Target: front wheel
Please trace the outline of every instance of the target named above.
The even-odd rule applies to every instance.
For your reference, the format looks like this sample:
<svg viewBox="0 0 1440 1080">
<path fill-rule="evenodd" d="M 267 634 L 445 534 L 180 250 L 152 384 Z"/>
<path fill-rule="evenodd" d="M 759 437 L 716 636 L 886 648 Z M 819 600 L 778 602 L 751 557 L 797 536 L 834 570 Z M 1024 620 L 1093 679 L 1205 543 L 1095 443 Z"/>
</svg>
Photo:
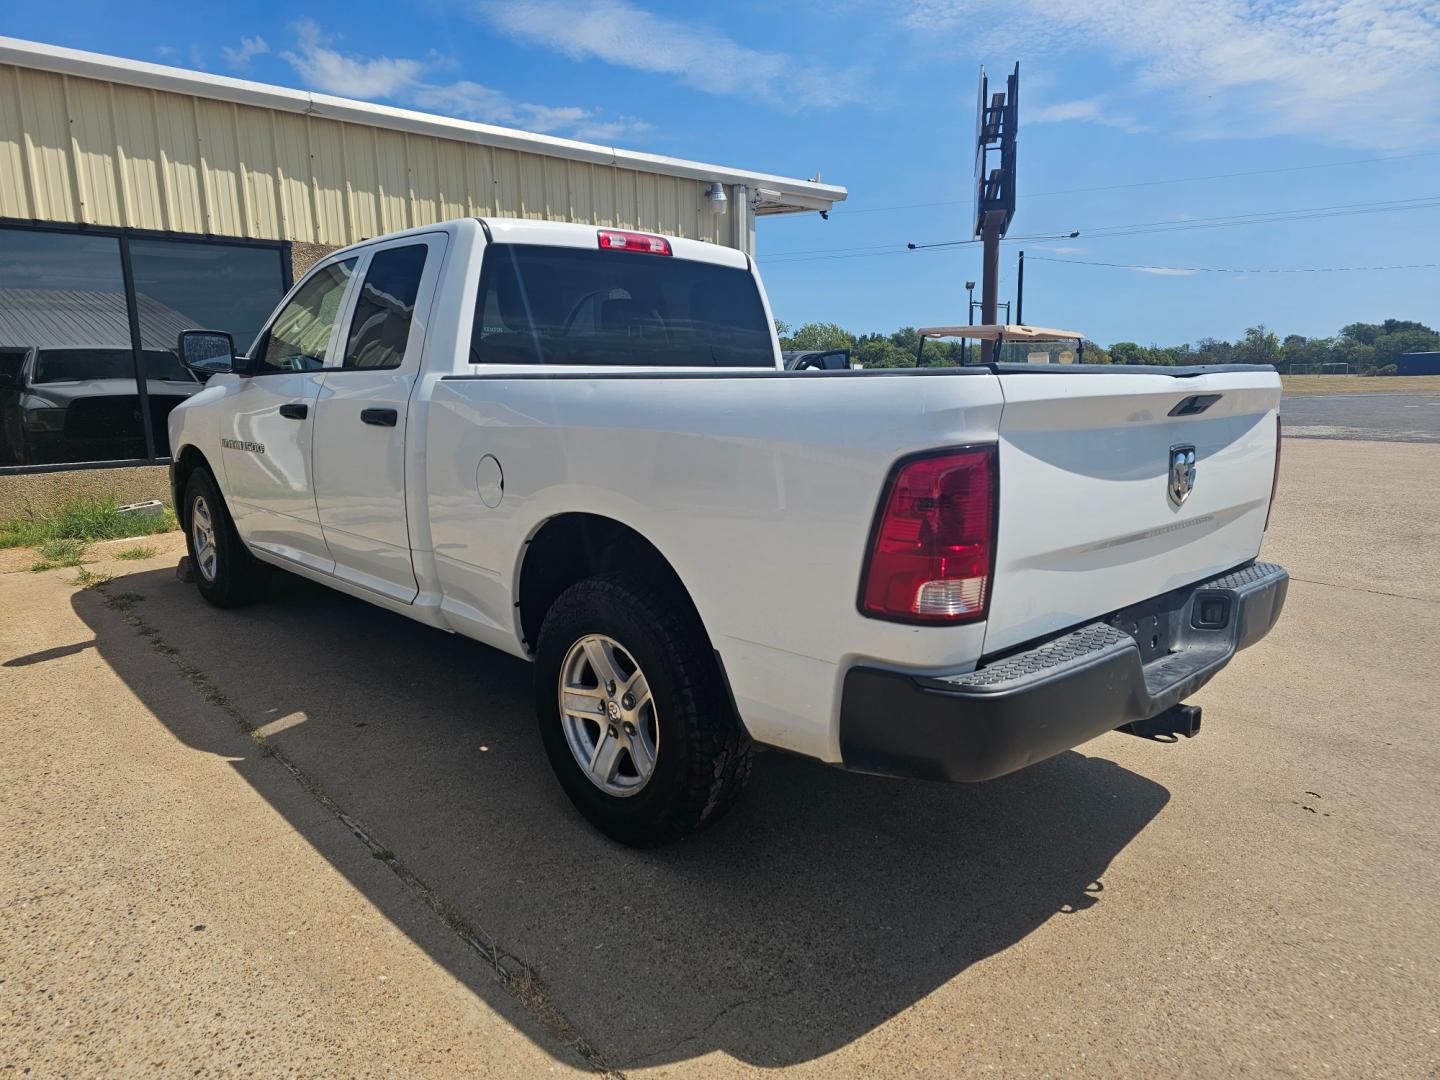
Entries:
<svg viewBox="0 0 1440 1080">
<path fill-rule="evenodd" d="M 750 772 L 751 746 L 729 702 L 702 627 L 687 603 L 630 575 L 618 574 L 581 581 L 561 594 L 545 618 L 538 640 L 536 663 L 537 710 L 542 738 L 553 769 L 571 801 L 592 824 L 614 839 L 634 847 L 652 846 L 674 840 L 719 818 L 741 792 Z"/>
<path fill-rule="evenodd" d="M 187 546 L 198 588 L 207 601 L 221 608 L 237 607 L 263 597 L 268 586 L 270 567 L 252 556 L 240 538 L 213 477 L 206 468 L 201 467 L 192 472 L 186 484 L 183 507 Z"/>
</svg>

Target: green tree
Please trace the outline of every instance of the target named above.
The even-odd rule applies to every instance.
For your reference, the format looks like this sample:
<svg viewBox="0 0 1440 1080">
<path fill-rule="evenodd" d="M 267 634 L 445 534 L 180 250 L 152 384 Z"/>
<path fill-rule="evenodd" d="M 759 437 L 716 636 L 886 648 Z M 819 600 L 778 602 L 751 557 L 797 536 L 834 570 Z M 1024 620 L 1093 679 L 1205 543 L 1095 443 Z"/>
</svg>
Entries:
<svg viewBox="0 0 1440 1080">
<path fill-rule="evenodd" d="M 1196 363 L 1227 363 L 1232 362 L 1234 355 L 1234 347 L 1230 342 L 1209 337 L 1204 337 L 1197 340 L 1195 344 Z"/>
<path fill-rule="evenodd" d="M 1112 363 L 1128 365 L 1136 365 L 1145 363 L 1142 347 L 1133 342 L 1124 341 L 1114 343 L 1110 349 Z"/>
<path fill-rule="evenodd" d="M 790 335 L 788 339 L 782 338 L 782 347 L 797 350 L 823 350 L 852 349 L 855 344 L 854 336 L 834 323 L 809 323 L 801 326 Z"/>
<path fill-rule="evenodd" d="M 1341 328 L 1341 337 L 1356 344 L 1363 345 L 1373 345 L 1375 339 L 1381 333 L 1382 327 L 1376 324 L 1354 323 Z"/>
<path fill-rule="evenodd" d="M 1206 336 L 1191 344 L 1143 346 L 1131 341 L 1117 342 L 1107 351 L 1093 341 L 1085 340 L 1085 362 L 1139 365 L 1179 365 L 1224 363 L 1283 364 L 1292 368 L 1344 362 L 1354 374 L 1392 367 L 1399 356 L 1407 352 L 1440 351 L 1440 333 L 1420 322 L 1388 318 L 1379 323 L 1351 323 L 1335 337 L 1308 338 L 1298 334 L 1285 335 L 1283 341 L 1263 323 L 1247 328 L 1243 337 L 1235 343 Z M 833 323 L 810 323 L 795 329 L 778 319 L 775 325 L 784 349 L 851 349 L 854 361 L 867 367 L 913 367 L 919 338 L 914 327 L 903 327 L 888 334 L 874 332 L 856 335 Z M 922 358 L 927 367 L 980 362 L 980 345 L 973 341 L 963 350 L 959 341 L 938 340 L 927 342 Z M 1059 346 L 1046 348 L 1055 355 Z"/>
<path fill-rule="evenodd" d="M 1381 334 L 1373 343 L 1373 362 L 1378 366 L 1393 365 L 1401 354 L 1412 352 L 1440 351 L 1440 335 L 1418 324 L 1405 324 L 1407 328 Z M 1387 327 L 1391 320 L 1387 320 Z"/>
<path fill-rule="evenodd" d="M 1241 363 L 1256 364 L 1275 364 L 1280 358 L 1281 352 L 1278 337 L 1262 323 L 1246 329 L 1244 339 L 1236 345 L 1236 360 Z"/>
</svg>

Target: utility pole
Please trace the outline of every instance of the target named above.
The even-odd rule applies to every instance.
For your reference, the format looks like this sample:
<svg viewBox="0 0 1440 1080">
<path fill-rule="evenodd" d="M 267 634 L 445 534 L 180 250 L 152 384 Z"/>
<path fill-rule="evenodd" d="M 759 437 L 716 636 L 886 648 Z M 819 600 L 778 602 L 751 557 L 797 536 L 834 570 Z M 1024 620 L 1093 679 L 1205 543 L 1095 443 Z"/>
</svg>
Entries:
<svg viewBox="0 0 1440 1080">
<path fill-rule="evenodd" d="M 1023 318 L 1023 300 L 1024 278 L 1025 252 L 1021 250 L 1018 257 L 1016 308 L 1015 321 L 1017 325 L 1024 325 Z"/>
<path fill-rule="evenodd" d="M 967 293 L 967 306 L 966 319 L 967 325 L 973 321 L 974 311 L 974 305 L 973 294 L 975 286 L 975 281 L 966 281 L 965 286 Z M 968 363 L 968 339 L 961 338 L 962 350 L 962 364 Z"/>
<path fill-rule="evenodd" d="M 985 216 L 982 228 L 983 250 L 982 273 L 982 323 L 989 325 L 996 324 L 998 317 L 998 296 L 1000 271 L 999 244 L 1003 231 L 1004 211 L 988 211 Z M 997 342 L 993 339 L 985 339 L 984 344 L 984 362 L 993 362 Z"/>
</svg>

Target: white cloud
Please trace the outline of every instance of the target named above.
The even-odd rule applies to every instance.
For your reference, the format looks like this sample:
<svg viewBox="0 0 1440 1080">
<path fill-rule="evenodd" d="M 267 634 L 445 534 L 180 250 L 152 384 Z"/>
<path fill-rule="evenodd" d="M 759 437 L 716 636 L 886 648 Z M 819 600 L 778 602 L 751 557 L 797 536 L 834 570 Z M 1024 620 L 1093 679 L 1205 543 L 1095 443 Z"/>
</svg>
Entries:
<svg viewBox="0 0 1440 1080">
<path fill-rule="evenodd" d="M 576 138 L 603 143 L 610 143 L 638 136 L 653 129 L 653 124 L 632 116 L 620 116 L 613 120 L 591 119 L 576 125 L 572 133 Z"/>
<path fill-rule="evenodd" d="M 1132 117 L 1097 98 L 1092 98 L 1044 105 L 1037 108 L 1027 108 L 1022 115 L 1024 124 L 1073 122 L 1077 121 L 1093 123 L 1120 129 L 1133 134 L 1147 130 Z"/>
<path fill-rule="evenodd" d="M 466 79 L 444 85 L 417 83 L 401 96 L 406 102 L 420 108 L 493 124 L 517 127 L 544 134 L 561 133 L 583 139 L 604 141 L 633 136 L 649 130 L 652 125 L 633 117 L 602 118 L 596 111 L 577 106 L 552 106 L 516 101 L 502 91 Z"/>
<path fill-rule="evenodd" d="M 1179 109 L 1192 135 L 1287 134 L 1390 148 L 1440 141 L 1440 4 L 1425 0 L 1015 0 L 930 0 L 907 10 L 908 25 L 931 36 L 940 31 L 967 35 L 976 24 L 992 27 L 978 44 L 983 51 L 1035 56 L 1100 47 L 1137 72 L 1135 95 L 1159 95 Z"/>
<path fill-rule="evenodd" d="M 673 76 L 686 85 L 708 93 L 759 98 L 781 107 L 830 106 L 864 99 L 857 71 L 807 65 L 779 52 L 763 51 L 746 47 L 714 28 L 650 13 L 624 0 L 486 0 L 476 8 L 481 16 L 509 37 L 557 51 L 575 60 L 596 59 L 613 65 Z"/>
<path fill-rule="evenodd" d="M 239 47 L 223 47 L 222 52 L 228 65 L 232 68 L 238 70 L 248 69 L 251 59 L 255 56 L 270 53 L 270 46 L 262 36 L 251 37 L 241 36 Z"/>
<path fill-rule="evenodd" d="M 1192 269 L 1151 266 L 1133 266 L 1126 268 L 1135 272 L 1161 276 L 1190 276 L 1199 272 Z"/>
<path fill-rule="evenodd" d="M 427 67 L 423 61 L 385 57 L 365 58 L 353 55 L 345 55 L 330 47 L 330 40 L 313 20 L 303 19 L 295 24 L 296 48 L 281 54 L 312 87 L 338 95 L 363 98 L 392 97 L 418 82 Z"/>
<path fill-rule="evenodd" d="M 596 110 L 576 106 L 555 106 L 517 101 L 504 92 L 467 79 L 437 84 L 426 79 L 436 69 L 452 66 L 437 57 L 423 60 L 347 55 L 332 47 L 332 40 L 313 21 L 303 20 L 295 25 L 296 47 L 281 54 L 309 86 L 325 92 L 365 99 L 386 99 L 414 107 L 486 123 L 598 141 L 608 141 L 637 135 L 649 130 L 651 125 L 632 116 L 606 118 Z"/>
<path fill-rule="evenodd" d="M 1098 99 L 1088 99 L 1053 104 L 1032 110 L 1028 110 L 1024 116 L 1025 123 L 1039 123 L 1062 122 L 1076 120 L 1093 120 L 1101 114 L 1101 107 Z"/>
</svg>

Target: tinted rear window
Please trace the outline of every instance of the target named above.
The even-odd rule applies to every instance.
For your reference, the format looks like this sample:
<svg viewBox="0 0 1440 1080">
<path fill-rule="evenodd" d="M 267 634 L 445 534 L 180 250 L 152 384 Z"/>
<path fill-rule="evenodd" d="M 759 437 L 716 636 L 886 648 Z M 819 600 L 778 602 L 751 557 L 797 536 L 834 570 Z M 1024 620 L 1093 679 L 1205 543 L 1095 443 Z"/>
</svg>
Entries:
<svg viewBox="0 0 1440 1080">
<path fill-rule="evenodd" d="M 775 367 L 771 333 L 755 282 L 747 271 L 670 257 L 626 252 L 498 244 L 487 249 L 476 309 L 470 353 L 471 363 L 654 366 Z"/>
</svg>

